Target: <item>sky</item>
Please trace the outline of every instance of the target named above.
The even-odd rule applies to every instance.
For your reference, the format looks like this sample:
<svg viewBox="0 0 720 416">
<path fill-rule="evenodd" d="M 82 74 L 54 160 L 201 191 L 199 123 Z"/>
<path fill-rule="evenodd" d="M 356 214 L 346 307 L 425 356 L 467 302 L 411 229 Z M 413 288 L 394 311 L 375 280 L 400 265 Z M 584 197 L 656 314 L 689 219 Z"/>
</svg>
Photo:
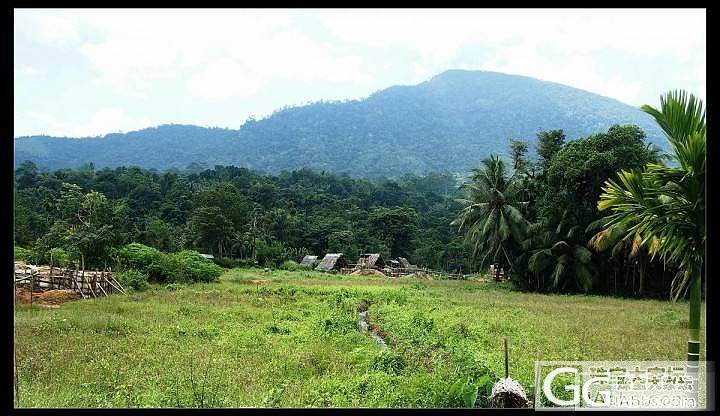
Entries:
<svg viewBox="0 0 720 416">
<path fill-rule="evenodd" d="M 172 123 L 238 129 L 248 117 L 262 118 L 283 107 L 321 100 L 359 99 L 390 86 L 419 84 L 448 69 L 486 70 L 529 76 L 591 91 L 636 106 L 644 104 L 658 105 L 660 94 L 672 89 L 685 89 L 705 100 L 706 80 L 706 14 L 704 9 L 621 10 L 501 9 L 434 10 L 244 9 L 14 9 L 14 137 L 39 134 L 75 137 L 94 136 Z"/>
</svg>

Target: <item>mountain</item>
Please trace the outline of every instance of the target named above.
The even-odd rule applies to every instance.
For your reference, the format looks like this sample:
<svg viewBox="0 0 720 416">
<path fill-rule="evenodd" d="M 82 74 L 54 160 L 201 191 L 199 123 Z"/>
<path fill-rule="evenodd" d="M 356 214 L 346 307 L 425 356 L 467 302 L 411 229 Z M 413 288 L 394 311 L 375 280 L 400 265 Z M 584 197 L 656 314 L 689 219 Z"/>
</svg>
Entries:
<svg viewBox="0 0 720 416">
<path fill-rule="evenodd" d="M 305 167 L 366 177 L 389 176 L 436 171 L 464 172 L 492 152 L 506 154 L 507 138 L 522 138 L 534 145 L 538 130 L 564 129 L 569 140 L 605 131 L 613 124 L 637 123 L 646 133 L 649 141 L 663 148 L 666 142 L 653 119 L 639 109 L 610 98 L 563 85 L 521 76 L 481 71 L 448 70 L 419 85 L 391 87 L 377 92 L 364 99 L 340 102 L 322 102 L 280 110 L 261 120 L 249 120 L 238 130 L 179 125 L 165 125 L 122 134 L 116 133 L 94 138 L 60 138 L 45 136 L 20 137 L 15 139 L 15 165 L 29 158 L 42 169 L 74 168 L 92 161 L 97 167 L 131 165 L 160 169 L 183 168 L 194 162 L 206 167 L 218 164 L 242 166 L 272 173 Z"/>
</svg>

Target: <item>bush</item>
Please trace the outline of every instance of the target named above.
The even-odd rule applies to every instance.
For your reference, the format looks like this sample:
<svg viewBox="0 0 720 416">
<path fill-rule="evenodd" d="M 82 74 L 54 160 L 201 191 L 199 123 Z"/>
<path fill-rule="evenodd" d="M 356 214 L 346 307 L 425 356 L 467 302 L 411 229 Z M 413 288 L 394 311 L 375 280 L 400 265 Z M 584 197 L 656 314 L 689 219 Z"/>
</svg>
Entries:
<svg viewBox="0 0 720 416">
<path fill-rule="evenodd" d="M 137 270 L 148 271 L 151 264 L 159 260 L 163 256 L 162 252 L 154 248 L 138 243 L 132 243 L 122 247 L 117 253 L 123 266 Z"/>
<path fill-rule="evenodd" d="M 181 264 L 183 276 L 190 281 L 210 282 L 215 280 L 222 274 L 223 270 L 220 266 L 202 256 L 197 251 L 185 250 L 178 253 L 174 253 L 170 254 L 178 259 Z"/>
<path fill-rule="evenodd" d="M 182 282 L 210 282 L 215 280 L 222 274 L 223 269 L 210 260 L 205 258 L 195 251 L 189 250 L 185 250 L 178 253 L 161 253 L 148 267 L 148 272 L 152 278 L 164 281 L 169 283 Z"/>
<path fill-rule="evenodd" d="M 282 269 L 290 271 L 296 271 L 301 269 L 300 265 L 296 262 L 292 260 L 287 260 L 282 263 L 281 268 Z"/>
<path fill-rule="evenodd" d="M 374 370 L 382 371 L 391 374 L 401 374 L 408 364 L 405 358 L 401 353 L 386 349 L 381 351 L 378 355 L 374 357 L 371 367 Z"/>
<path fill-rule="evenodd" d="M 149 285 L 148 280 L 148 274 L 134 269 L 126 269 L 115 274 L 114 278 L 120 282 L 123 286 L 132 288 L 133 290 L 140 291 L 147 289 Z"/>
<path fill-rule="evenodd" d="M 56 266 L 67 267 L 70 262 L 70 256 L 64 249 L 60 248 L 52 248 L 48 254 L 48 258 L 51 259 L 52 264 Z"/>
<path fill-rule="evenodd" d="M 23 248 L 19 246 L 14 246 L 14 259 L 17 260 L 27 262 L 30 260 L 33 255 L 33 253 L 31 250 Z"/>
</svg>

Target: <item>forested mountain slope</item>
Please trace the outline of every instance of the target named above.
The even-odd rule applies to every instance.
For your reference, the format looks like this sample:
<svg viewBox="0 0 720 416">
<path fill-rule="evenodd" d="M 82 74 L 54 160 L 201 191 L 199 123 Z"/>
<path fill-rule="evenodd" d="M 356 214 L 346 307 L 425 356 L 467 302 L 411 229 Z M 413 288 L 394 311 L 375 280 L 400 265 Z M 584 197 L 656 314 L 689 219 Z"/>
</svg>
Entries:
<svg viewBox="0 0 720 416">
<path fill-rule="evenodd" d="M 419 174 L 431 171 L 465 172 L 492 152 L 505 154 L 507 138 L 521 138 L 533 143 L 539 130 L 564 129 L 569 140 L 604 131 L 614 124 L 635 123 L 646 132 L 650 142 L 664 146 L 661 133 L 649 116 L 638 109 L 615 100 L 575 88 L 526 77 L 492 72 L 449 70 L 415 86 L 395 86 L 375 93 L 365 99 L 339 102 L 322 102 L 280 110 L 261 120 L 249 120 L 238 130 L 181 125 L 165 125 L 122 134 L 115 133 L 95 138 L 59 138 L 44 136 L 15 138 L 15 165 L 30 159 L 42 169 L 74 168 L 91 161 L 98 167 L 132 165 L 163 170 L 173 168 L 183 169 L 193 162 L 209 168 L 217 164 L 241 166 L 273 173 L 306 167 L 363 177 L 397 177 L 407 173 Z"/>
</svg>

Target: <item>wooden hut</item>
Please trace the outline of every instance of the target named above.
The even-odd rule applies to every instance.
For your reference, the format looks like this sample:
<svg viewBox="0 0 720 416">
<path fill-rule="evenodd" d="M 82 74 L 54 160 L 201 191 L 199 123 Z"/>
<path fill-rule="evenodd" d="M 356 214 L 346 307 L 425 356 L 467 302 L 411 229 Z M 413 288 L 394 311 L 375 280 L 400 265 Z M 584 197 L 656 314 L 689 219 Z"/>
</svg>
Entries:
<svg viewBox="0 0 720 416">
<path fill-rule="evenodd" d="M 402 257 L 398 257 L 397 259 L 400 264 L 402 268 L 410 270 L 416 270 L 419 268 L 415 265 L 411 264 L 410 263 L 406 258 Z"/>
<path fill-rule="evenodd" d="M 369 253 L 365 254 L 362 254 L 358 260 L 358 267 L 363 268 L 371 268 L 380 269 L 384 267 L 385 263 L 382 258 L 381 254 L 377 253 Z"/>
<path fill-rule="evenodd" d="M 307 267 L 311 267 L 313 264 L 318 258 L 318 256 L 306 255 L 304 257 L 300 263 L 300 266 Z"/>
<path fill-rule="evenodd" d="M 347 267 L 347 263 L 342 253 L 329 253 L 324 256 L 320 264 L 314 269 L 320 271 L 328 271 L 339 270 L 342 268 Z"/>
</svg>

